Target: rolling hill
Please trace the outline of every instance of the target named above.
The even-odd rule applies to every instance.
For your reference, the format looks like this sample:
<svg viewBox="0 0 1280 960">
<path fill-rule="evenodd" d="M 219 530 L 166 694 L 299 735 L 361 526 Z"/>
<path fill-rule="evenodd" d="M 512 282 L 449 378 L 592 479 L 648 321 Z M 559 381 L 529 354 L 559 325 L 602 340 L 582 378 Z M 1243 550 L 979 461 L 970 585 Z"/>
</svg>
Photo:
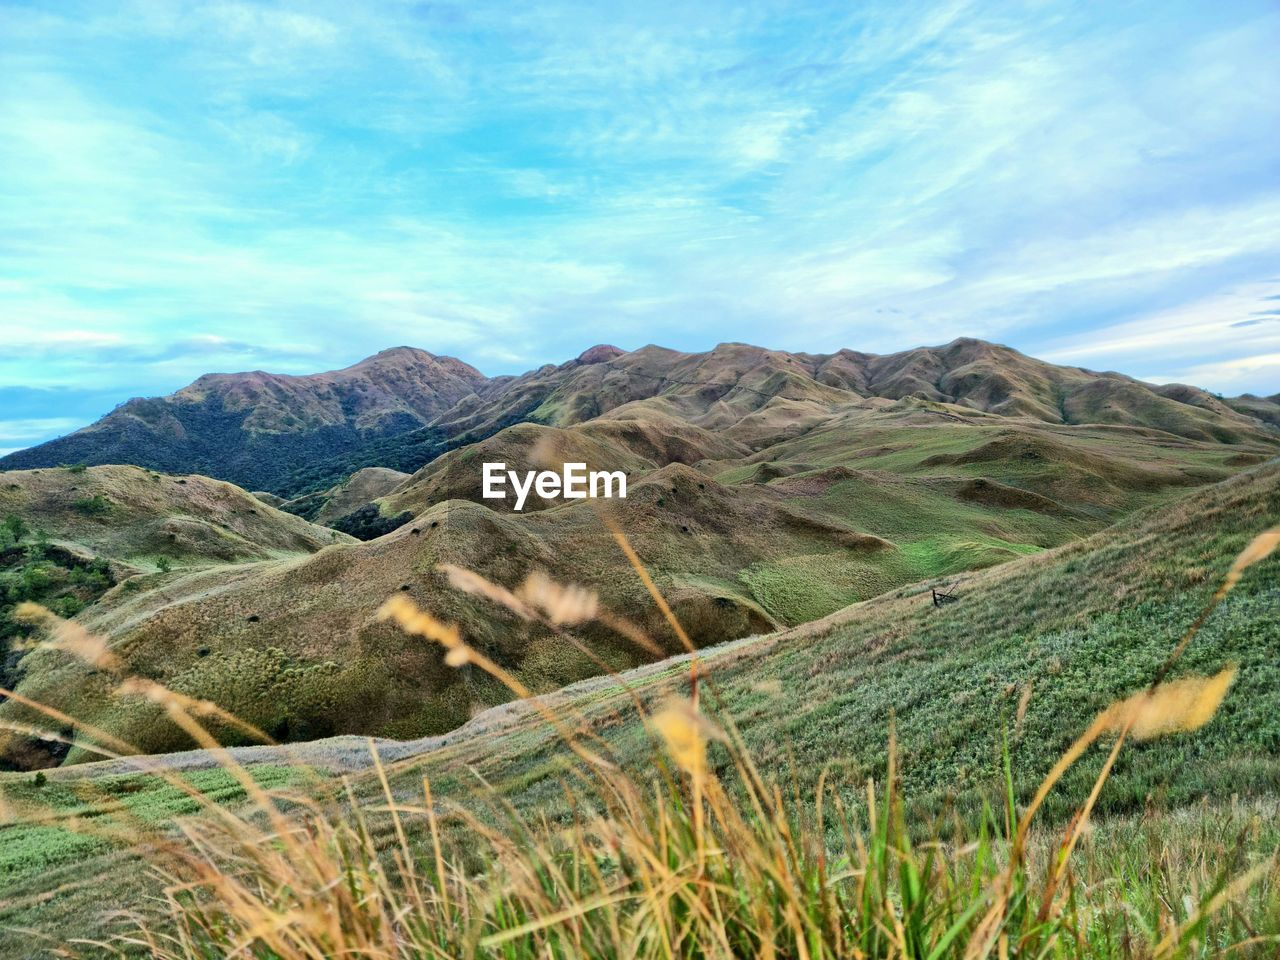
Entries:
<svg viewBox="0 0 1280 960">
<path fill-rule="evenodd" d="M 192 570 L 309 555 L 329 544 L 350 541 L 347 536 L 277 510 L 229 483 L 195 475 L 181 476 L 164 475 L 130 466 L 103 466 L 0 472 L 0 684 L 8 688 L 20 683 L 29 664 L 21 646 L 33 630 L 13 617 L 16 605 L 27 600 L 39 603 L 67 618 L 81 613 L 109 594 L 128 596 L 156 590 L 162 597 L 167 582 Z M 0 750 L 0 765 L 44 765 L 66 754 L 37 739 L 18 737 Z"/>
<path fill-rule="evenodd" d="M 955 603 L 933 607 L 927 582 L 895 589 L 807 624 L 708 650 L 705 661 L 710 709 L 731 717 L 762 769 L 795 771 L 807 787 L 834 757 L 840 762 L 828 772 L 852 809 L 869 776 L 884 777 L 890 721 L 896 726 L 903 794 L 925 815 L 974 814 L 984 799 L 999 803 L 1001 729 L 1008 730 L 1018 802 L 1027 802 L 1044 774 L 1098 710 L 1149 683 L 1249 540 L 1280 522 L 1280 462 L 1274 461 L 1156 508 L 1143 510 L 1085 539 L 968 575 Z M 1128 745 L 1095 810 L 1099 816 L 1138 816 L 1200 803 L 1236 803 L 1280 794 L 1280 620 L 1275 615 L 1280 553 L 1251 569 L 1203 627 L 1172 673 L 1211 673 L 1233 663 L 1239 674 L 1216 718 L 1199 732 Z M 567 756 L 554 731 L 525 703 L 482 716 L 446 740 L 384 747 L 387 760 L 406 760 L 396 772 L 408 792 L 427 774 L 439 796 L 464 796 L 478 772 L 521 808 L 552 817 L 566 815 L 560 781 Z M 551 700 L 581 711 L 626 764 L 643 764 L 650 748 L 643 727 L 632 721 L 631 693 L 604 678 L 567 689 Z M 626 676 L 648 704 L 687 686 L 687 658 L 679 657 Z M 1070 772 L 1048 803 L 1053 819 L 1067 817 L 1090 788 L 1102 759 L 1101 754 Z M 335 742 L 308 750 L 310 762 L 360 765 L 358 745 Z"/>
<path fill-rule="evenodd" d="M 407 473 L 381 467 L 366 467 L 357 471 L 341 483 L 327 490 L 303 496 L 276 504 L 283 510 L 324 525 L 330 525 L 375 500 L 389 494 L 410 477 Z"/>
<path fill-rule="evenodd" d="M 166 475 L 132 466 L 102 466 L 79 469 L 54 468 L 0 473 L 0 516 L 17 515 L 34 531 L 39 531 L 52 541 L 90 554 L 152 570 L 157 558 L 165 557 L 177 565 L 195 566 L 260 560 L 310 553 L 346 537 L 270 506 L 232 484 L 198 475 Z"/>
</svg>

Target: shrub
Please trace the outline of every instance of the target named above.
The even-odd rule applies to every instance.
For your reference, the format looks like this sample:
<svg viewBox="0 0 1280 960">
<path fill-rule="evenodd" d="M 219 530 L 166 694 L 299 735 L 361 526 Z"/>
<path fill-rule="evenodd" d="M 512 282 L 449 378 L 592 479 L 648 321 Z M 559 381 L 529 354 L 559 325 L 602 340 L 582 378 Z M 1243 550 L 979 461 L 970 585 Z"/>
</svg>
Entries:
<svg viewBox="0 0 1280 960">
<path fill-rule="evenodd" d="M 332 525 L 337 530 L 365 541 L 371 540 L 389 533 L 413 520 L 413 513 L 406 511 L 392 517 L 383 516 L 376 504 L 368 504 L 336 520 Z"/>
<path fill-rule="evenodd" d="M 29 534 L 29 527 L 23 519 L 15 514 L 9 514 L 4 519 L 0 527 L 3 537 L 13 544 L 19 544 Z"/>
<path fill-rule="evenodd" d="M 85 602 L 72 595 L 65 595 L 52 600 L 49 604 L 49 608 L 59 616 L 65 619 L 69 619 L 80 613 L 86 606 Z"/>
<path fill-rule="evenodd" d="M 110 512 L 112 505 L 111 501 L 99 493 L 92 496 L 75 500 L 72 505 L 74 509 L 88 516 L 102 516 Z"/>
</svg>

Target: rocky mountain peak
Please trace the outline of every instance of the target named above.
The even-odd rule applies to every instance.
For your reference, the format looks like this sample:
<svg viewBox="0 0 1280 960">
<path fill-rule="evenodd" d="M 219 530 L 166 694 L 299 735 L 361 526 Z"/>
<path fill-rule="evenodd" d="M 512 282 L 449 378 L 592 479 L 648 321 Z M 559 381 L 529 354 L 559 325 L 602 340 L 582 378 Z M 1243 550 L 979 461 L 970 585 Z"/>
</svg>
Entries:
<svg viewBox="0 0 1280 960">
<path fill-rule="evenodd" d="M 621 348 L 607 344 L 598 344 L 584 351 L 575 359 L 578 364 L 594 364 L 607 362 L 626 353 Z"/>
</svg>

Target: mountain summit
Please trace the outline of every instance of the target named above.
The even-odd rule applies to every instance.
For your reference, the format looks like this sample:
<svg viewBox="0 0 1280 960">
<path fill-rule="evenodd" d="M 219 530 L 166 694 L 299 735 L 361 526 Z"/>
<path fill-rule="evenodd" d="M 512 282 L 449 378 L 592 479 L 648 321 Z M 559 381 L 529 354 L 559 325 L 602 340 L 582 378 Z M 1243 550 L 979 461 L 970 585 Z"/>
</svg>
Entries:
<svg viewBox="0 0 1280 960">
<path fill-rule="evenodd" d="M 395 347 L 340 370 L 302 376 L 254 372 L 204 375 L 188 386 L 165 398 L 130 400 L 90 426 L 69 435 L 6 457 L 3 469 L 47 467 L 63 463 L 130 464 L 176 473 L 195 472 L 231 481 L 250 489 L 289 490 L 289 475 L 300 466 L 362 448 L 375 441 L 420 428 L 489 382 L 482 373 L 460 360 L 409 347 Z"/>
</svg>

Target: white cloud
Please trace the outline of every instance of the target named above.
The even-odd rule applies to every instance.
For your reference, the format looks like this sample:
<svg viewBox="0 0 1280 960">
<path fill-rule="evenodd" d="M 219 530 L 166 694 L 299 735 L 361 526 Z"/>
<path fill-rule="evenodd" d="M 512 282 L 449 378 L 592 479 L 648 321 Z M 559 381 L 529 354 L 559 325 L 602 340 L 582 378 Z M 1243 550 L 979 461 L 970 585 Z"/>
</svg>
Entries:
<svg viewBox="0 0 1280 960">
<path fill-rule="evenodd" d="M 1163 374 L 1148 375 L 1141 378 L 1150 382 L 1161 383 L 1177 382 L 1196 385 L 1208 383 L 1213 384 L 1215 391 L 1231 395 L 1250 393 L 1257 395 L 1269 396 L 1280 393 L 1280 351 L 1268 354 L 1194 365 L 1174 369 Z"/>
<path fill-rule="evenodd" d="M 1264 309 L 1280 291 L 1280 282 L 1272 281 L 1235 287 L 1139 318 L 1060 340 L 1040 351 L 1045 358 L 1065 362 L 1086 362 L 1095 357 L 1124 357 L 1131 363 L 1152 364 L 1171 359 L 1196 360 L 1227 350 L 1243 354 L 1231 362 L 1241 370 L 1249 368 L 1256 358 L 1270 349 L 1280 348 L 1280 325 L 1259 324 L 1242 327 L 1237 324 Z"/>
<path fill-rule="evenodd" d="M 49 435 L 69 431 L 81 425 L 77 420 L 70 418 L 36 418 L 30 419 L 0 420 L 0 438 L 11 441 L 35 440 Z"/>
<path fill-rule="evenodd" d="M 4 346 L 18 353 L 34 349 L 78 349 L 122 345 L 127 341 L 118 334 L 86 330 L 62 330 L 13 328 L 2 333 Z"/>
</svg>

